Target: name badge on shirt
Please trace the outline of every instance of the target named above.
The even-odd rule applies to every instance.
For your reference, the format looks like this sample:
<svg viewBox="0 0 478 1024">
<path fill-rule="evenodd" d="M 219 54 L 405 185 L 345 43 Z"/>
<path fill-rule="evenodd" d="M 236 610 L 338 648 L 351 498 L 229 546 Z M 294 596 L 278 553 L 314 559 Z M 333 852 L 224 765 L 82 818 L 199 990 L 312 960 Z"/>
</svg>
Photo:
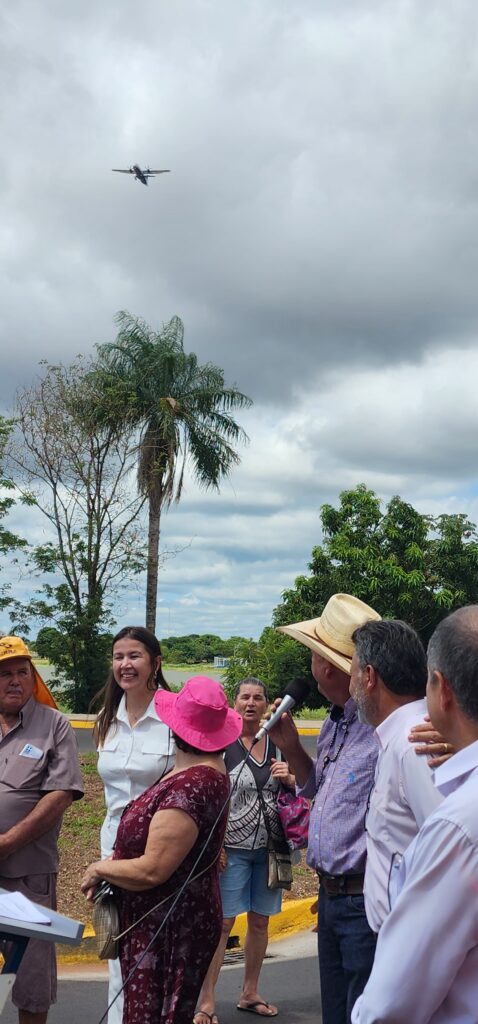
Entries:
<svg viewBox="0 0 478 1024">
<path fill-rule="evenodd" d="M 20 752 L 20 756 L 28 757 L 29 758 L 38 759 L 42 757 L 43 751 L 39 748 L 31 744 L 27 743 Z"/>
</svg>

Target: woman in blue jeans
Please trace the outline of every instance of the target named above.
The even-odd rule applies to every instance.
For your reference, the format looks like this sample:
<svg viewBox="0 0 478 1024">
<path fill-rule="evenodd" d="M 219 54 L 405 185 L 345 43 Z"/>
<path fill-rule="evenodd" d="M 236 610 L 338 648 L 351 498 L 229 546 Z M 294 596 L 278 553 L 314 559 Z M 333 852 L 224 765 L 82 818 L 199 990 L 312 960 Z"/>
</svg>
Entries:
<svg viewBox="0 0 478 1024">
<path fill-rule="evenodd" d="M 283 837 L 276 807 L 276 798 L 280 783 L 294 785 L 295 779 L 289 774 L 287 764 L 276 759 L 276 748 L 267 734 L 257 743 L 244 769 L 239 773 L 267 708 L 268 700 L 264 684 L 256 678 L 247 678 L 237 684 L 234 697 L 234 708 L 243 718 L 242 737 L 226 749 L 225 760 L 232 788 L 239 781 L 232 795 L 222 860 L 223 870 L 220 881 L 224 921 L 221 939 L 201 991 L 194 1024 L 219 1024 L 215 1011 L 215 988 L 224 957 L 227 941 L 237 914 L 247 912 L 247 930 L 244 948 L 245 966 L 243 986 L 237 1009 L 268 1017 L 277 1016 L 278 1009 L 263 998 L 258 991 L 259 977 L 267 946 L 269 917 L 281 911 L 282 889 L 269 890 L 267 886 L 267 849 L 269 832 L 279 840 Z M 267 817 L 267 827 L 264 821 L 264 813 Z"/>
</svg>

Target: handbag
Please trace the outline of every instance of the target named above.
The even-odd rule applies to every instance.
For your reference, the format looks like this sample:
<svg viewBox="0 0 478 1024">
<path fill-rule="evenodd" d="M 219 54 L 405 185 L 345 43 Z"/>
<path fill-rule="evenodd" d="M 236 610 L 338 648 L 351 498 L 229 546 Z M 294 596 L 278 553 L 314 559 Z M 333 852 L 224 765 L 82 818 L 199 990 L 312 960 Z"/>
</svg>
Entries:
<svg viewBox="0 0 478 1024">
<path fill-rule="evenodd" d="M 285 836 L 283 841 L 274 837 L 267 818 L 267 812 L 264 799 L 261 791 L 258 787 L 258 795 L 268 839 L 267 886 L 270 890 L 279 888 L 291 890 L 293 878 L 292 869 L 291 855 L 286 842 Z"/>
<path fill-rule="evenodd" d="M 148 910 L 137 920 L 121 933 L 119 911 L 115 898 L 114 890 L 110 883 L 103 881 L 97 887 L 93 896 L 94 907 L 92 918 L 92 922 L 95 935 L 98 958 L 102 960 L 107 959 L 113 960 L 119 957 L 120 940 L 151 914 L 181 892 L 181 887 L 171 893 Z M 219 850 L 213 860 L 204 868 L 194 875 L 194 881 L 210 869 L 218 859 L 221 851 Z"/>
<path fill-rule="evenodd" d="M 115 900 L 113 890 L 108 883 L 101 883 L 93 896 L 94 906 L 92 921 L 95 935 L 98 958 L 102 960 L 109 959 L 113 960 L 118 958 L 119 952 L 119 912 Z"/>
<path fill-rule="evenodd" d="M 268 850 L 268 876 L 267 885 L 268 889 L 275 889 L 280 888 L 290 890 L 292 885 L 293 876 L 292 871 L 292 865 L 289 851 L 280 851 L 271 847 Z"/>
<path fill-rule="evenodd" d="M 292 789 L 281 788 L 277 798 L 277 808 L 282 827 L 288 846 L 291 851 L 307 848 L 310 814 L 310 808 L 309 801 L 304 797 L 296 795 Z"/>
</svg>

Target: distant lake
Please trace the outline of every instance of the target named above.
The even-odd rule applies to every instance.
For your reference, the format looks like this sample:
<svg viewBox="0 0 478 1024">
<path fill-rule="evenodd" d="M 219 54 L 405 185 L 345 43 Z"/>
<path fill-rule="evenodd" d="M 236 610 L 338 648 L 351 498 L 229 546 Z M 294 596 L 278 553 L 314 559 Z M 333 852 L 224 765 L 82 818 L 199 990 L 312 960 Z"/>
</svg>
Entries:
<svg viewBox="0 0 478 1024">
<path fill-rule="evenodd" d="M 179 670 L 165 666 L 163 670 L 166 679 L 172 686 L 177 686 L 183 683 L 194 674 L 206 674 L 211 678 L 221 681 L 223 676 L 223 671 L 207 666 L 203 667 L 199 670 L 193 667 L 191 671 L 185 670 Z M 41 677 L 47 682 L 54 676 L 56 670 L 51 666 L 40 666 L 39 669 Z"/>
</svg>

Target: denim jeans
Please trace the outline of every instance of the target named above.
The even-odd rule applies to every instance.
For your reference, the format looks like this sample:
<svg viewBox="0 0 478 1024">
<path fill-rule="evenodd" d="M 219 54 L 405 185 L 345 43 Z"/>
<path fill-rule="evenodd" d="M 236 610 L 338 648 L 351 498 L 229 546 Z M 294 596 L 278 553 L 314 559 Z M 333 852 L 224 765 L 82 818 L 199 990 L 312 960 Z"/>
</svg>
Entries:
<svg viewBox="0 0 478 1024">
<path fill-rule="evenodd" d="M 371 972 L 375 953 L 376 935 L 370 928 L 365 915 L 363 895 L 351 895 L 327 896 L 323 886 L 320 890 L 318 925 L 318 943 L 323 1024 L 349 1024 L 354 1003 L 363 990 Z"/>
</svg>

